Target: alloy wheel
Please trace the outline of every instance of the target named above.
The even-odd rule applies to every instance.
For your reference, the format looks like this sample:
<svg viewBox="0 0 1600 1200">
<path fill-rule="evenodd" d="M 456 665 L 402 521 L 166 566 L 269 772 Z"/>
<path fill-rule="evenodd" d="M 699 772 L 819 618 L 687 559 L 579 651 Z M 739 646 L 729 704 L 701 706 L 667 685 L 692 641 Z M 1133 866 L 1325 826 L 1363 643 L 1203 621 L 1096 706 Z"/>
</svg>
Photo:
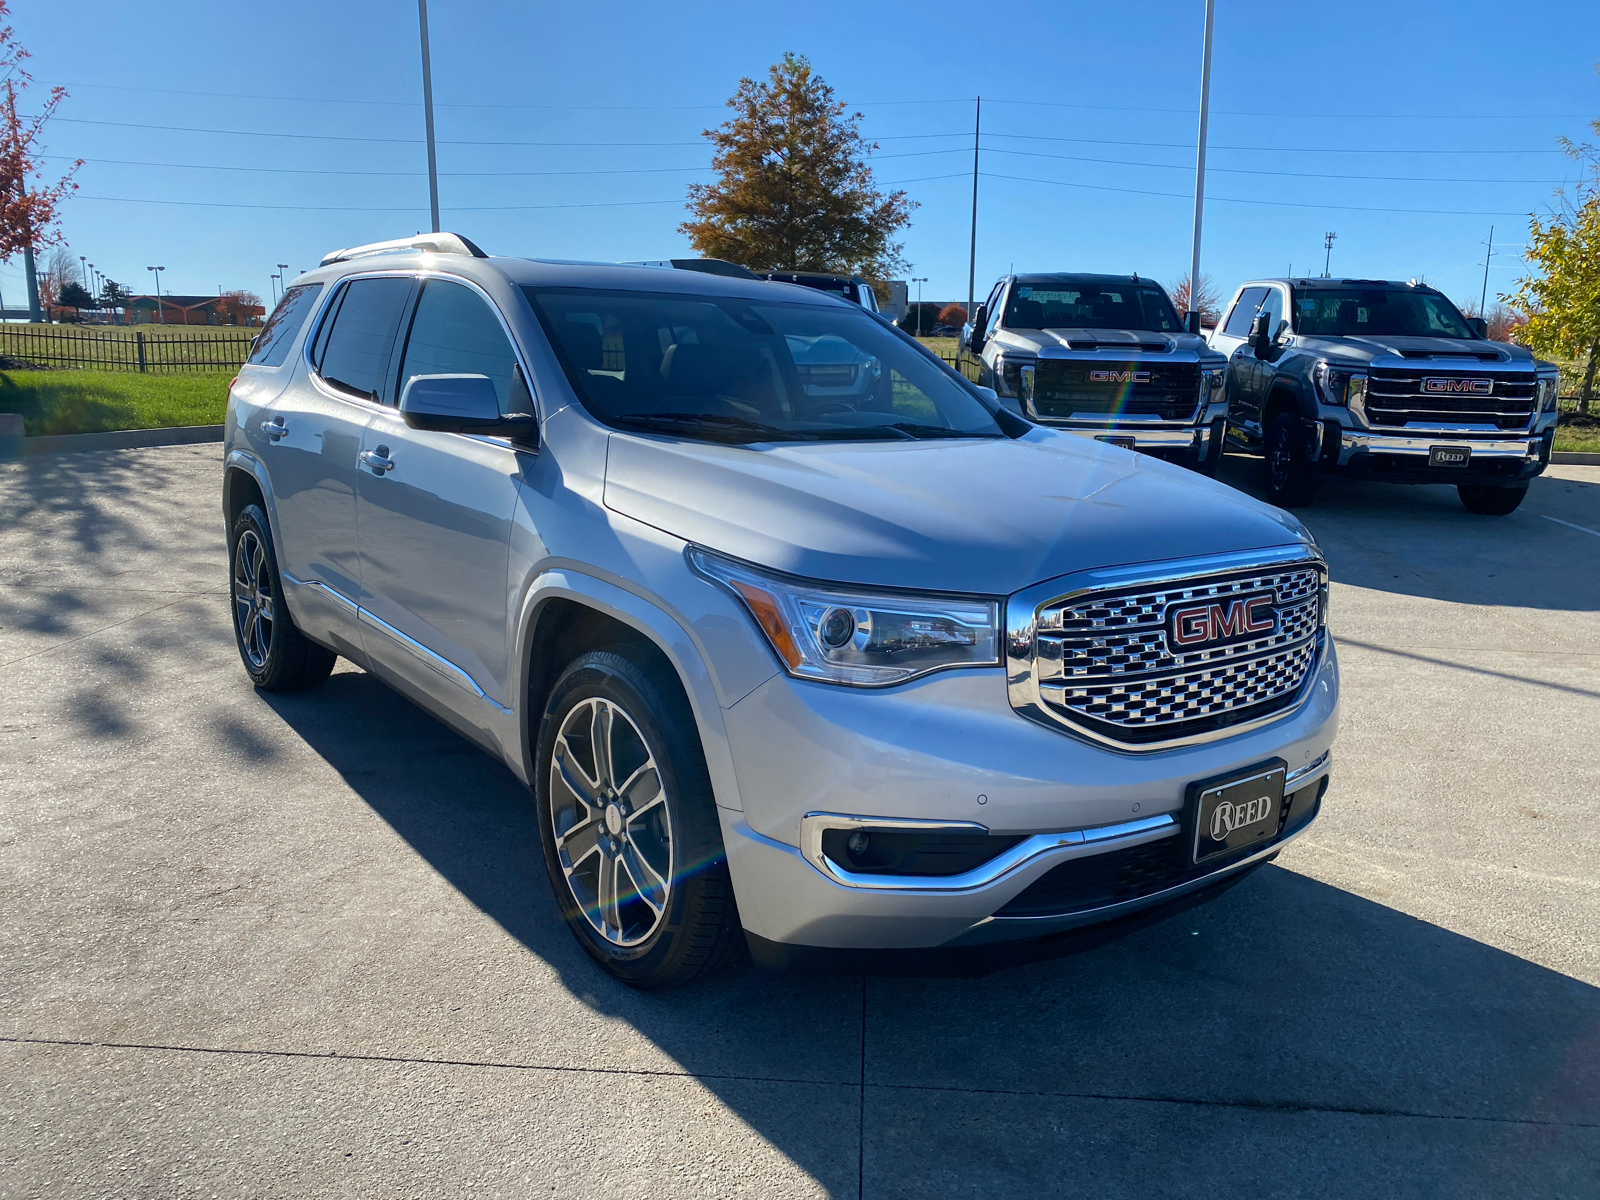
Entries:
<svg viewBox="0 0 1600 1200">
<path fill-rule="evenodd" d="M 1270 486 L 1275 491 L 1282 491 L 1288 487 L 1292 465 L 1292 441 L 1289 431 L 1282 426 L 1279 431 L 1273 438 L 1267 452 L 1267 460 Z"/>
<path fill-rule="evenodd" d="M 271 650 L 275 623 L 275 600 L 265 547 L 259 535 L 252 529 L 246 529 L 239 538 L 235 553 L 233 594 L 240 645 L 249 664 L 256 670 L 264 669 Z"/>
<path fill-rule="evenodd" d="M 618 949 L 635 947 L 646 941 L 664 921 L 671 895 L 675 864 L 667 794 L 656 758 L 637 725 L 621 706 L 601 696 L 578 702 L 566 715 L 554 742 L 549 785 L 550 813 L 558 861 L 573 899 L 594 933 Z"/>
</svg>

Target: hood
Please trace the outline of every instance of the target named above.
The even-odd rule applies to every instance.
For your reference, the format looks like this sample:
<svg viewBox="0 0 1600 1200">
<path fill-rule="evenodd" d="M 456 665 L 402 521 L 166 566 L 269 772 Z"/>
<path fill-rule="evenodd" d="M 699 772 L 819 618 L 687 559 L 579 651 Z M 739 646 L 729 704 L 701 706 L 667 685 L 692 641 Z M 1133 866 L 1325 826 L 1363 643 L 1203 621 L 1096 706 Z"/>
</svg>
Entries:
<svg viewBox="0 0 1600 1200">
<path fill-rule="evenodd" d="M 1289 514 L 1172 464 L 1066 434 L 1036 428 L 1020 439 L 784 444 L 760 449 L 613 432 L 608 447 L 604 499 L 606 507 L 708 549 L 773 569 L 829 582 L 1000 595 L 1075 570 L 1274 546 L 1310 539 L 1301 524 Z"/>
<path fill-rule="evenodd" d="M 1149 331 L 1100 329 L 1057 329 L 1035 330 L 1000 329 L 991 340 L 997 348 L 1015 350 L 1045 358 L 1069 358 L 1087 352 L 1115 353 L 1124 352 L 1131 355 L 1172 354 L 1183 360 L 1191 360 L 1195 357 L 1218 357 L 1201 335 L 1186 333 L 1167 334 Z"/>
<path fill-rule="evenodd" d="M 1442 337 L 1395 336 L 1343 337 L 1299 336 L 1295 344 L 1297 348 L 1312 353 L 1367 362 L 1382 357 L 1393 357 L 1420 363 L 1428 361 L 1428 356 L 1446 356 L 1452 366 L 1464 369 L 1481 364 L 1486 367 L 1510 365 L 1531 368 L 1535 361 L 1531 353 L 1523 347 L 1502 343 Z"/>
</svg>

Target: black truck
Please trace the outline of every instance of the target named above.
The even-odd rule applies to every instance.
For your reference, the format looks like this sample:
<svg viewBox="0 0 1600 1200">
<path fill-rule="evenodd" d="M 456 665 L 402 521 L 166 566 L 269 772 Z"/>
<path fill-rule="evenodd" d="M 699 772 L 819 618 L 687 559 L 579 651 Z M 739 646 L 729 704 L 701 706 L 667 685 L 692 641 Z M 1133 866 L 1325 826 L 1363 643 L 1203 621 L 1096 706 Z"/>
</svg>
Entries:
<svg viewBox="0 0 1600 1200">
<path fill-rule="evenodd" d="M 1489 341 L 1483 320 L 1465 317 L 1445 295 L 1420 282 L 1315 278 L 1254 280 L 1239 287 L 1209 344 L 1228 358 L 1229 438 L 1235 445 L 1263 453 L 1268 497 L 1279 506 L 1303 506 L 1314 498 L 1320 475 L 1330 473 L 1389 482 L 1454 484 L 1466 509 L 1484 515 L 1509 515 L 1549 461 L 1557 413 L 1558 377 L 1556 365 L 1537 360 L 1523 347 Z"/>
</svg>

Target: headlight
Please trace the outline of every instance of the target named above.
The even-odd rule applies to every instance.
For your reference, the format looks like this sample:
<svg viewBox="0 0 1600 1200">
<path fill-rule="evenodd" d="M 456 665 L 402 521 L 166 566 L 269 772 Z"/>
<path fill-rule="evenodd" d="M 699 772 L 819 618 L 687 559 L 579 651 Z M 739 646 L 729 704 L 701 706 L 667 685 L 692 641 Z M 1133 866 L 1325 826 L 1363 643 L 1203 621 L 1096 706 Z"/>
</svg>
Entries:
<svg viewBox="0 0 1600 1200">
<path fill-rule="evenodd" d="M 1543 377 L 1538 381 L 1539 393 L 1541 398 L 1540 411 L 1545 412 L 1555 412 L 1558 406 L 1559 396 L 1559 378 Z"/>
<path fill-rule="evenodd" d="M 996 356 L 993 366 L 994 386 L 997 394 L 1008 397 L 1018 397 L 1021 393 L 1021 371 L 1034 367 L 1034 360 L 1015 357 L 1009 357 L 1002 353 Z"/>
<path fill-rule="evenodd" d="M 1331 405 L 1361 407 L 1364 401 L 1368 378 L 1364 373 L 1334 367 L 1324 361 L 1318 363 L 1313 373 L 1318 389 L 1326 403 Z"/>
<path fill-rule="evenodd" d="M 998 602 L 985 599 L 871 592 L 779 576 L 691 547 L 687 555 L 694 570 L 729 590 L 745 605 L 791 676 L 861 688 L 897 684 L 944 668 L 999 665 Z"/>
<path fill-rule="evenodd" d="M 1225 367 L 1214 370 L 1205 370 L 1201 371 L 1200 399 L 1202 404 L 1209 404 L 1219 401 L 1222 397 L 1222 393 L 1225 381 Z"/>
</svg>

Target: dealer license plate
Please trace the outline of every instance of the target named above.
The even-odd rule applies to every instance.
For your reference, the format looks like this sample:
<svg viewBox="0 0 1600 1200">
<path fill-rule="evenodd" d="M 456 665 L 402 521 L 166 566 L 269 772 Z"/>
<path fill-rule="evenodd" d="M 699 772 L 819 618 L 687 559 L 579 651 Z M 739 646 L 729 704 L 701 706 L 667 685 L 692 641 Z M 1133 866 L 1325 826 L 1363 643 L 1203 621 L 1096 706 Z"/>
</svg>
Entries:
<svg viewBox="0 0 1600 1200">
<path fill-rule="evenodd" d="M 1436 445 L 1429 448 L 1428 466 L 1433 467 L 1464 467 L 1470 463 L 1471 448 L 1466 446 L 1454 446 Z"/>
<path fill-rule="evenodd" d="M 1257 767 L 1244 774 L 1191 786 L 1199 788 L 1195 813 L 1193 860 L 1196 864 L 1270 840 L 1277 834 L 1282 808 L 1286 768 L 1282 765 Z"/>
<path fill-rule="evenodd" d="M 1133 450 L 1136 444 L 1134 437 L 1099 435 L 1095 439 L 1124 449 Z"/>
</svg>

